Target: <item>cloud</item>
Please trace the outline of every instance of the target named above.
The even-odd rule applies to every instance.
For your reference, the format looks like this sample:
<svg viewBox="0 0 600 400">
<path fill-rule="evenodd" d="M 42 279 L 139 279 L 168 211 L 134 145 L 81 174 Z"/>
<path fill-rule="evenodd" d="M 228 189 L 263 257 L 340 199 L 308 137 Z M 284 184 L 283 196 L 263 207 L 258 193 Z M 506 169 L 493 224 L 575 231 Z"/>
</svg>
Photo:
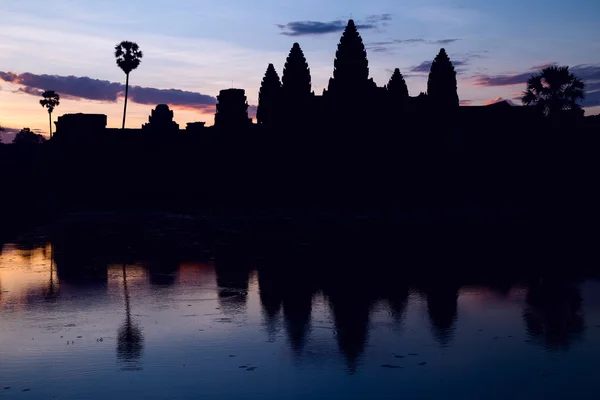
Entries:
<svg viewBox="0 0 600 400">
<path fill-rule="evenodd" d="M 409 72 L 418 73 L 429 73 L 432 65 L 433 61 L 423 61 L 422 63 L 418 65 L 411 68 Z M 456 67 L 466 66 L 469 62 L 466 60 L 454 60 L 456 61 L 452 61 L 453 66 Z M 457 69 L 457 73 L 460 73 L 464 71 L 461 69 Z"/>
<path fill-rule="evenodd" d="M 28 73 L 0 72 L 0 80 L 11 83 L 21 85 L 17 92 L 38 96 L 45 90 L 55 90 L 61 97 L 79 100 L 84 99 L 98 101 L 115 102 L 124 95 L 125 88 L 123 84 L 86 77 L 47 75 L 39 75 Z M 135 103 L 149 105 L 154 105 L 162 103 L 175 107 L 192 109 L 200 111 L 213 108 L 216 103 L 216 98 L 196 92 L 185 91 L 177 89 L 163 89 L 135 86 L 131 86 L 129 90 L 129 100 Z"/>
<path fill-rule="evenodd" d="M 459 103 L 461 106 L 467 106 L 472 105 L 473 101 L 471 100 L 460 100 Z"/>
<path fill-rule="evenodd" d="M 553 62 L 540 65 L 534 66 L 527 72 L 515 74 L 485 75 L 480 75 L 474 76 L 475 86 L 482 86 L 486 87 L 491 86 L 505 86 L 525 84 L 529 78 L 534 72 L 549 66 L 557 65 L 558 64 Z M 583 64 L 571 67 L 570 71 L 583 80 L 588 91 L 593 91 L 600 90 L 600 64 Z"/>
<path fill-rule="evenodd" d="M 418 38 L 412 38 L 408 39 L 397 39 L 393 40 L 393 43 L 400 44 L 428 44 L 447 45 L 462 39 L 456 38 L 452 38 L 433 40 L 429 40 Z"/>
<path fill-rule="evenodd" d="M 536 71 L 536 72 L 544 69 L 548 67 L 554 66 L 558 64 L 557 62 L 549 62 L 543 64 L 532 66 L 531 69 L 532 71 Z"/>
<path fill-rule="evenodd" d="M 600 64 L 581 64 L 569 68 L 571 72 L 584 81 L 586 88 L 585 99 L 580 103 L 585 107 L 600 106 Z M 551 66 L 558 65 L 555 61 L 531 67 L 528 72 L 513 74 L 489 75 L 482 74 L 473 77 L 475 86 L 483 87 L 525 85 L 530 76 L 541 69 Z M 519 100 L 517 97 L 515 100 Z"/>
<path fill-rule="evenodd" d="M 474 76 L 474 85 L 480 87 L 503 86 L 510 86 L 514 85 L 525 84 L 529 78 L 533 74 L 530 72 L 523 73 L 511 75 L 485 75 L 485 74 Z"/>
<path fill-rule="evenodd" d="M 584 101 L 581 103 L 583 107 L 591 107 L 600 106 L 600 91 L 594 91 L 596 92 L 586 93 L 586 97 Z"/>
<path fill-rule="evenodd" d="M 282 30 L 281 35 L 290 36 L 298 36 L 321 35 L 338 32 L 342 32 L 345 28 L 347 24 L 347 20 L 335 20 L 327 22 L 315 21 L 296 21 L 285 24 L 277 24 L 277 27 Z M 375 29 L 386 26 L 388 21 L 392 19 L 391 14 L 375 14 L 366 17 L 364 22 L 356 24 L 358 30 L 362 30 Z"/>
<path fill-rule="evenodd" d="M 490 105 L 498 103 L 505 101 L 512 106 L 516 106 L 516 104 L 510 99 L 506 99 L 502 97 L 494 97 L 496 98 L 490 99 L 488 100 L 483 103 L 483 105 Z"/>
<path fill-rule="evenodd" d="M 407 39 L 394 39 L 387 41 L 373 42 L 366 44 L 366 48 L 371 51 L 378 52 L 390 52 L 392 48 L 397 45 L 410 44 L 428 44 L 443 45 L 447 45 L 462 39 L 457 38 L 450 38 L 444 39 L 430 40 L 419 38 L 411 38 Z"/>
</svg>

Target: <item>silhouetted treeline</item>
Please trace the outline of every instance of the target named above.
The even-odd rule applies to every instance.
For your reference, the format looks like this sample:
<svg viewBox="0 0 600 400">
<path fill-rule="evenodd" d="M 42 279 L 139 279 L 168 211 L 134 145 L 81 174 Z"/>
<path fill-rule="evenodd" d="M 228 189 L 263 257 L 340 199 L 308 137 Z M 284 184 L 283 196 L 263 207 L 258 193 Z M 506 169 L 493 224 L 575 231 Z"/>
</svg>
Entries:
<svg viewBox="0 0 600 400">
<path fill-rule="evenodd" d="M 3 145 L 0 149 L 0 161 L 3 173 L 2 213 L 9 216 L 56 212 L 107 210 L 164 210 L 248 216 L 271 215 L 397 215 L 414 217 L 418 215 L 497 214 L 550 216 L 557 218 L 576 215 L 590 217 L 596 214 L 598 198 L 594 182 L 598 169 L 599 135 L 582 125 L 553 128 L 542 120 L 538 126 L 508 126 L 499 121 L 493 125 L 448 119 L 439 121 L 424 119 L 421 124 L 364 127 L 340 124 L 338 129 L 316 126 L 310 129 L 277 131 L 254 129 L 233 132 L 211 129 L 200 135 L 180 134 L 127 137 L 128 133 L 87 137 L 84 131 L 79 139 L 61 142 L 58 136 L 50 142 L 35 146 Z"/>
</svg>

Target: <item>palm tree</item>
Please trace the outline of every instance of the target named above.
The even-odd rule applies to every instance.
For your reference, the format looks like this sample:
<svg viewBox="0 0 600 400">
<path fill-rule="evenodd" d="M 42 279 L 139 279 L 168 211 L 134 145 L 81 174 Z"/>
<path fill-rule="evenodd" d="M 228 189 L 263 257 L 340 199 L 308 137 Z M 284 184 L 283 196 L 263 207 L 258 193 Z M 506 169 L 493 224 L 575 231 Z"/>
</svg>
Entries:
<svg viewBox="0 0 600 400">
<path fill-rule="evenodd" d="M 123 41 L 117 45 L 116 44 L 115 51 L 116 62 L 126 75 L 126 86 L 124 108 L 122 129 L 125 129 L 125 124 L 127 104 L 129 80 L 129 74 L 140 65 L 143 54 L 137 43 L 128 41 Z"/>
<path fill-rule="evenodd" d="M 527 90 L 523 93 L 522 102 L 525 105 L 533 105 L 539 107 L 546 116 L 553 116 L 563 110 L 580 110 L 581 106 L 576 102 L 584 99 L 585 95 L 584 91 L 585 85 L 583 81 L 570 72 L 568 66 L 551 66 L 544 69 L 537 74 L 530 77 L 527 82 Z"/>
<path fill-rule="evenodd" d="M 60 97 L 55 91 L 49 90 L 45 90 L 42 95 L 42 100 L 40 100 L 40 104 L 48 110 L 49 115 L 50 137 L 52 139 L 52 119 L 51 115 L 55 107 L 56 107 L 60 104 L 59 99 L 60 101 Z"/>
</svg>

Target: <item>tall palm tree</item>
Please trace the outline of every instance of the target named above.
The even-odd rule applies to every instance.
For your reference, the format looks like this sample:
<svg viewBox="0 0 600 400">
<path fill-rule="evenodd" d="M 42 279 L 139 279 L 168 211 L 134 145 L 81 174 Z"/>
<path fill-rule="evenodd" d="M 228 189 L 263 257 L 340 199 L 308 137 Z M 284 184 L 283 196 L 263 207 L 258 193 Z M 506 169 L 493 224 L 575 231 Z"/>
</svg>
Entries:
<svg viewBox="0 0 600 400">
<path fill-rule="evenodd" d="M 116 62 L 126 75 L 126 86 L 124 108 L 122 129 L 125 129 L 125 124 L 127 104 L 129 80 L 129 74 L 140 65 L 143 54 L 137 43 L 128 41 L 123 41 L 117 45 L 116 44 L 115 51 Z"/>
<path fill-rule="evenodd" d="M 45 90 L 42 95 L 42 100 L 40 100 L 40 104 L 48 110 L 49 116 L 50 138 L 52 138 L 52 119 L 51 115 L 55 107 L 56 107 L 60 104 L 59 99 L 60 101 L 60 97 L 55 91 L 49 90 Z"/>
<path fill-rule="evenodd" d="M 568 66 L 551 66 L 544 69 L 537 74 L 530 77 L 527 82 L 527 90 L 523 93 L 522 102 L 525 105 L 534 105 L 540 108 L 546 116 L 553 116 L 563 110 L 580 110 L 581 106 L 577 102 L 584 99 L 585 95 L 584 91 L 585 85 L 583 81 L 570 72 Z"/>
</svg>

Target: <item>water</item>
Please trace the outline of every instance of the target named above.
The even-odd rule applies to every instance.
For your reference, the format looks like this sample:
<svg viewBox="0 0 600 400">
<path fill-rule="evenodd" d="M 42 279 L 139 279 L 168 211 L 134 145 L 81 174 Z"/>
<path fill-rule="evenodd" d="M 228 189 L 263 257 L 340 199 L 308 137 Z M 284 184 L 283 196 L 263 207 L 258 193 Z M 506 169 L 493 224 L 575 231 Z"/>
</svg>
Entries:
<svg viewBox="0 0 600 400">
<path fill-rule="evenodd" d="M 380 274 L 367 260 L 351 266 L 346 258 L 342 267 L 323 272 L 323 263 L 293 253 L 274 262 L 211 250 L 204 245 L 207 241 L 162 223 L 146 225 L 141 232 L 85 221 L 76 227 L 66 224 L 3 247 L 0 259 L 0 398 L 104 399 L 108 398 L 313 399 L 389 398 L 532 399 L 598 398 L 600 394 L 600 283 L 592 279 L 492 279 L 484 283 Z"/>
</svg>

